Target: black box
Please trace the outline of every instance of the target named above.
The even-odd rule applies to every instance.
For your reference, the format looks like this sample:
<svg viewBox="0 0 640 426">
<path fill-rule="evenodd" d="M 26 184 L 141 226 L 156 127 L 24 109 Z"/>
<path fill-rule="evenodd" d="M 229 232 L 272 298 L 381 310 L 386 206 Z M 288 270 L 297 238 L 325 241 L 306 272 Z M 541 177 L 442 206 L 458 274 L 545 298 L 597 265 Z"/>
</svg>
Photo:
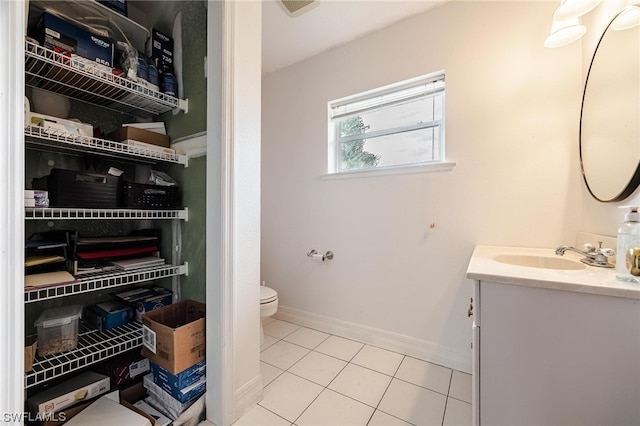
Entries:
<svg viewBox="0 0 640 426">
<path fill-rule="evenodd" d="M 33 180 L 33 189 L 45 189 L 49 191 L 50 207 L 102 208 L 118 208 L 121 197 L 121 190 L 120 177 L 102 174 L 89 173 L 53 168 L 48 176 Z"/>
<path fill-rule="evenodd" d="M 153 28 L 152 31 L 152 36 L 151 57 L 155 62 L 160 72 L 173 72 L 174 65 L 173 62 L 173 58 L 174 42 L 172 38 Z"/>
<path fill-rule="evenodd" d="M 149 209 L 175 209 L 180 203 L 180 194 L 179 187 L 175 186 L 164 186 L 147 184 L 131 183 L 125 183 L 123 190 L 123 206 L 128 208 Z"/>
</svg>

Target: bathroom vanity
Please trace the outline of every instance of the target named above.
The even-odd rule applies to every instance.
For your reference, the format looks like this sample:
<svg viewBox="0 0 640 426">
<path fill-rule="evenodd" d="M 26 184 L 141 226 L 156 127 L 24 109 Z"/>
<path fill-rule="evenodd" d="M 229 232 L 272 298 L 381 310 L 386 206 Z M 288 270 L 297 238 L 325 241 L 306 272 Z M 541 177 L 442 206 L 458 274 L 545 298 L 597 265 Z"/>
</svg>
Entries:
<svg viewBox="0 0 640 426">
<path fill-rule="evenodd" d="M 640 286 L 617 281 L 614 270 L 583 265 L 578 254 L 568 253 L 562 257 L 555 255 L 554 249 L 537 249 L 476 246 L 467 271 L 467 277 L 474 280 L 474 293 L 469 312 L 473 317 L 473 425 L 640 425 Z"/>
</svg>

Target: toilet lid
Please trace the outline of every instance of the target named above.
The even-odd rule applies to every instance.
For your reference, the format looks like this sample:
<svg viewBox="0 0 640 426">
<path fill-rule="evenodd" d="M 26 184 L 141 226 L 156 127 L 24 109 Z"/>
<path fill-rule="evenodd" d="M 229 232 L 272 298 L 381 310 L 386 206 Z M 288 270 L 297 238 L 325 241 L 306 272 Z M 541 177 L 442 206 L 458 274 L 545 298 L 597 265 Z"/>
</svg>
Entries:
<svg viewBox="0 0 640 426">
<path fill-rule="evenodd" d="M 261 297 L 260 303 L 262 304 L 271 302 L 277 299 L 277 292 L 274 290 L 268 287 L 264 286 L 260 286 L 260 299 Z"/>
</svg>

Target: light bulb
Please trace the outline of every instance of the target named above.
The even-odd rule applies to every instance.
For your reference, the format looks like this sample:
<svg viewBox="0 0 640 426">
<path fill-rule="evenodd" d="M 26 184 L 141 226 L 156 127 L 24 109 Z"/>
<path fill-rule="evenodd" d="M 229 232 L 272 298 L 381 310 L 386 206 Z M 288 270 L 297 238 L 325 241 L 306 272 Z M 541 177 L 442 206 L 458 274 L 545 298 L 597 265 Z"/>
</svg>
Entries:
<svg viewBox="0 0 640 426">
<path fill-rule="evenodd" d="M 629 6 L 617 15 L 615 19 L 611 22 L 611 29 L 619 31 L 629 29 L 640 25 L 640 7 L 636 6 Z"/>
<path fill-rule="evenodd" d="M 576 18 L 569 20 L 558 20 L 555 16 L 552 24 L 551 33 L 544 42 L 544 46 L 548 48 L 555 48 L 567 45 L 581 38 L 586 33 L 586 27 L 580 24 L 578 18 Z"/>
</svg>

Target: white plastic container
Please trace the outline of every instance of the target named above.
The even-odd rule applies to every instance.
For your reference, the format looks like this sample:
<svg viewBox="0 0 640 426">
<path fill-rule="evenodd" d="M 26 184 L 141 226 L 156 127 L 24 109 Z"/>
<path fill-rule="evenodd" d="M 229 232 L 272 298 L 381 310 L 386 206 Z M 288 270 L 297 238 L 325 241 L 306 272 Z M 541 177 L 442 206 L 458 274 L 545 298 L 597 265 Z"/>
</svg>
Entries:
<svg viewBox="0 0 640 426">
<path fill-rule="evenodd" d="M 38 342 L 37 351 L 40 356 L 45 356 L 76 349 L 78 341 L 78 327 L 82 312 L 82 305 L 72 305 L 63 307 L 50 309 L 45 310 L 34 323 L 37 328 L 37 338 Z"/>
<path fill-rule="evenodd" d="M 632 275 L 629 270 L 627 264 L 627 254 L 629 250 L 636 247 L 640 247 L 640 214 L 638 211 L 639 207 L 632 206 L 630 207 L 620 207 L 631 209 L 625 215 L 625 221 L 618 230 L 617 241 L 616 264 L 616 277 L 618 280 L 637 283 L 640 283 L 640 277 Z"/>
</svg>

